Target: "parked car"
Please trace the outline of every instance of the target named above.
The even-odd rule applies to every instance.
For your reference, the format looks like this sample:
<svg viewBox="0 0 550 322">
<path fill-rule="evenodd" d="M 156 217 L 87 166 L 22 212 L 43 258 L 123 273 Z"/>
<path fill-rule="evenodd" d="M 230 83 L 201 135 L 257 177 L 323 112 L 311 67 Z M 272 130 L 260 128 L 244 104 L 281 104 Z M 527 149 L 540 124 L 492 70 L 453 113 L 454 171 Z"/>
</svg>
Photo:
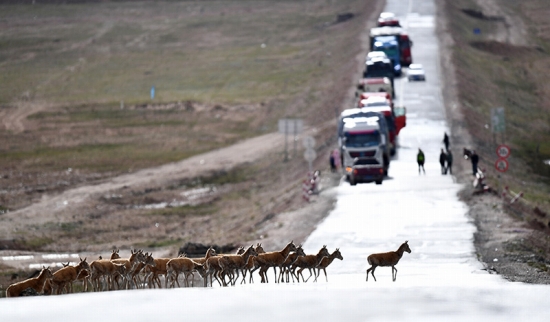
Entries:
<svg viewBox="0 0 550 322">
<path fill-rule="evenodd" d="M 367 158 L 355 158 L 352 168 L 349 174 L 349 179 L 350 185 L 354 186 L 358 183 L 367 183 L 374 182 L 378 185 L 381 185 L 383 181 L 385 176 L 383 168 L 377 164 L 375 160 Z"/>
<path fill-rule="evenodd" d="M 410 64 L 409 67 L 407 75 L 408 75 L 408 80 L 411 81 L 424 81 L 426 80 L 425 76 L 425 72 L 422 65 L 420 64 Z"/>
</svg>

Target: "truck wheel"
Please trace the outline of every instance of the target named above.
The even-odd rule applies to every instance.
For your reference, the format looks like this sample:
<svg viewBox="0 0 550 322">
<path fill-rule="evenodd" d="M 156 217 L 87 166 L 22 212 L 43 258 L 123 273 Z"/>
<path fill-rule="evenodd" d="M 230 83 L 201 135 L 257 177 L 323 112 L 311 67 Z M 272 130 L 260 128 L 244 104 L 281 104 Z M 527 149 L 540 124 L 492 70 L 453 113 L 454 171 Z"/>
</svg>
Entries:
<svg viewBox="0 0 550 322">
<path fill-rule="evenodd" d="M 353 179 L 351 177 L 349 181 L 351 186 L 355 186 L 356 185 L 356 181 Z"/>
<path fill-rule="evenodd" d="M 376 185 L 381 185 L 382 184 L 382 180 L 379 180 L 375 181 Z"/>
</svg>

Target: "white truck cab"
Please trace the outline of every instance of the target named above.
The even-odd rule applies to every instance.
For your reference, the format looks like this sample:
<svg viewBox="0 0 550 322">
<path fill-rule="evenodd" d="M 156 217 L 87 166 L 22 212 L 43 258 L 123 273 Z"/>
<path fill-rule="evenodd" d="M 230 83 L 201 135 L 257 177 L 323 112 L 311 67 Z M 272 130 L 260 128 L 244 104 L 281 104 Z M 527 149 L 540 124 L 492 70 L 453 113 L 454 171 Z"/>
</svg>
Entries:
<svg viewBox="0 0 550 322">
<path fill-rule="evenodd" d="M 384 158 L 386 143 L 386 138 L 383 132 L 381 131 L 378 117 L 362 117 L 350 117 L 342 119 L 343 123 L 342 133 L 339 137 L 339 142 L 342 158 L 342 165 L 346 175 L 350 183 L 354 184 L 358 182 L 370 182 L 375 181 L 378 185 L 382 180 L 386 171 L 386 167 Z"/>
</svg>

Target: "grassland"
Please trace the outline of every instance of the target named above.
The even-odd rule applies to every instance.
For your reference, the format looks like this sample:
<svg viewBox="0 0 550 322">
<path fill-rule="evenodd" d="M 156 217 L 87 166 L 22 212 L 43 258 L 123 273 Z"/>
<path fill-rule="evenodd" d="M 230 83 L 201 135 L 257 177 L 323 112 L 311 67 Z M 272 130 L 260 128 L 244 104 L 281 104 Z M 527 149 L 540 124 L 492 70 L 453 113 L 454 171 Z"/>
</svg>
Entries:
<svg viewBox="0 0 550 322">
<path fill-rule="evenodd" d="M 316 125 L 320 168 L 327 165 L 324 156 L 334 143 L 334 110 L 345 102 L 360 70 L 361 35 L 381 8 L 381 1 L 348 0 L 264 1 L 233 0 L 229 1 L 179 1 L 85 2 L 73 4 L 0 5 L 0 175 L 0 216 L 72 188 L 100 183 L 119 175 L 180 160 L 251 137 L 276 131 L 278 119 L 282 117 L 303 118 L 306 125 Z M 144 187 L 125 187 L 91 199 L 74 213 L 57 214 L 40 223 L 29 222 L 13 230 L 9 240 L 0 239 L 0 248 L 51 251 L 103 252 L 114 246 L 127 249 L 131 247 L 174 248 L 186 242 L 236 244 L 261 238 L 258 229 L 282 212 L 299 208 L 303 202 L 298 188 L 307 170 L 303 159 L 292 155 L 288 162 L 283 162 L 282 150 L 240 167 L 225 169 L 187 179 L 173 178 L 173 182 L 160 185 L 152 181 Z M 10 227 L 11 214 L 0 219 Z M 206 193 L 185 197 L 202 189 L 211 189 Z M 155 89 L 155 98 L 150 95 L 152 85 Z"/>
<path fill-rule="evenodd" d="M 1 207 L 13 210 L 24 207 L 45 193 L 54 193 L 85 182 L 93 182 L 119 174 L 178 160 L 236 142 L 241 139 L 276 130 L 276 121 L 282 117 L 301 117 L 310 125 L 331 119 L 353 80 L 349 77 L 358 69 L 355 57 L 360 50 L 358 34 L 365 27 L 365 18 L 375 1 L 308 0 L 304 1 L 179 1 L 87 2 L 67 4 L 20 4 L 0 5 L 0 113 L 3 123 L 0 129 L 0 176 L 2 180 Z M 351 20 L 338 22 L 337 15 L 350 12 L 356 15 Z M 156 95 L 150 97 L 153 85 Z"/>
</svg>

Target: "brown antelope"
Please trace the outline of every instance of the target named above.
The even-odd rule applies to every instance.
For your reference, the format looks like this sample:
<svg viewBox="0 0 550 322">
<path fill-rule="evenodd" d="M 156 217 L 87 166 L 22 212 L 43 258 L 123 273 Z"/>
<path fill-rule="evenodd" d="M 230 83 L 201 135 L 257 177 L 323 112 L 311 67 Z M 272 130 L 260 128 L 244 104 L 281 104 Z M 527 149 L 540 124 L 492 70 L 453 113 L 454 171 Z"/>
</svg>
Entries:
<svg viewBox="0 0 550 322">
<path fill-rule="evenodd" d="M 367 259 L 369 264 L 371 266 L 366 272 L 366 281 L 368 281 L 368 275 L 370 271 L 375 281 L 376 281 L 374 274 L 375 269 L 379 266 L 383 267 L 392 266 L 392 278 L 394 282 L 396 280 L 397 270 L 395 266 L 399 261 L 403 255 L 405 251 L 411 254 L 411 249 L 409 248 L 408 241 L 405 241 L 398 249 L 397 251 L 393 251 L 385 253 L 378 253 L 369 255 Z"/>
<path fill-rule="evenodd" d="M 320 274 L 320 270 L 322 269 L 325 275 L 326 279 L 328 283 L 328 279 L 326 271 L 326 267 L 327 267 L 332 263 L 334 259 L 339 258 L 337 259 L 343 260 L 343 258 L 339 250 L 339 248 L 337 248 L 330 256 L 323 258 L 321 262 L 317 268 L 317 273 L 314 281 L 317 281 L 317 279 Z"/>
<path fill-rule="evenodd" d="M 111 260 L 115 259 L 119 259 L 120 257 L 119 253 L 119 249 L 113 249 L 111 254 L 110 257 Z"/>
<path fill-rule="evenodd" d="M 88 281 L 92 286 L 92 290 L 96 292 L 99 287 L 101 277 L 108 286 L 109 290 L 111 287 L 111 276 L 117 270 L 114 266 L 107 262 L 114 259 L 120 259 L 119 249 L 113 249 L 109 260 L 104 260 L 100 255 L 98 260 L 90 263 L 90 267 L 89 276 L 83 276 L 85 285 L 85 290 L 87 290 L 88 285 Z"/>
<path fill-rule="evenodd" d="M 285 261 L 281 266 L 281 268 L 279 278 L 280 282 L 285 282 L 285 274 L 286 276 L 286 281 L 288 284 L 289 280 L 289 275 L 291 266 L 295 263 L 298 258 L 298 257 L 306 255 L 303 250 L 302 245 L 298 245 L 296 252 L 289 254 L 289 255 Z M 294 281 L 294 278 L 292 274 L 290 274 L 293 281 Z"/>
<path fill-rule="evenodd" d="M 166 267 L 167 273 L 167 277 L 173 279 L 169 287 L 173 287 L 176 282 L 179 288 L 180 286 L 178 278 L 180 273 L 183 273 L 184 277 L 184 285 L 189 288 L 189 276 L 193 275 L 193 271 L 194 271 L 203 267 L 203 265 L 198 263 L 184 256 L 180 257 L 174 258 L 167 262 Z"/>
<path fill-rule="evenodd" d="M 227 286 L 225 279 L 226 272 L 222 269 L 219 263 L 220 258 L 227 254 L 218 254 L 220 255 L 212 256 L 207 259 L 204 265 L 206 270 L 206 275 L 208 279 L 209 276 L 210 281 L 210 285 L 213 286 L 213 276 L 221 286 Z M 243 252 L 244 250 L 241 246 L 236 253 Z"/>
<path fill-rule="evenodd" d="M 167 287 L 168 283 L 167 273 L 166 269 L 166 265 L 172 258 L 154 258 L 155 266 L 146 266 L 145 271 L 146 275 L 145 280 L 147 280 L 149 288 L 153 288 L 157 286 L 162 289 L 162 285 L 160 280 L 159 275 L 164 275 L 165 279 L 165 287 Z"/>
<path fill-rule="evenodd" d="M 230 255 L 242 255 L 247 250 L 242 246 L 241 246 L 237 249 L 236 254 L 220 254 L 221 257 L 218 261 L 219 268 L 221 271 L 219 275 L 223 277 L 225 280 L 225 276 L 229 277 L 229 283 L 233 285 L 233 280 L 235 277 L 235 269 L 228 267 L 223 267 L 219 261 L 220 260 L 221 260 L 223 256 Z"/>
<path fill-rule="evenodd" d="M 77 279 L 78 281 L 82 281 L 83 288 L 83 292 L 87 292 L 88 290 L 88 283 L 90 276 L 90 270 L 83 270 L 78 274 Z"/>
<path fill-rule="evenodd" d="M 36 293 L 40 294 L 43 292 L 45 283 L 52 278 L 53 275 L 50 269 L 43 266 L 43 268 L 40 273 L 37 277 L 32 278 L 10 285 L 6 290 L 6 297 L 19 297 L 22 292 L 28 288 L 33 289 Z"/>
<path fill-rule="evenodd" d="M 315 273 L 312 273 L 312 269 L 314 270 L 321 262 L 324 257 L 330 256 L 330 254 L 326 248 L 325 244 L 319 251 L 316 255 L 308 255 L 299 257 L 296 261 L 292 266 L 292 272 L 295 272 L 296 268 L 301 267 L 295 275 L 299 283 L 299 277 L 302 276 L 303 282 L 307 282 Z M 310 275 L 306 281 L 304 278 L 302 272 L 306 267 L 309 271 Z"/>
<path fill-rule="evenodd" d="M 196 269 L 199 274 L 203 279 L 204 285 L 204 287 L 207 287 L 207 277 L 205 265 L 207 259 L 211 257 L 216 255 L 215 249 L 213 247 L 209 247 L 204 257 L 196 258 L 191 258 L 193 261 L 197 263 L 202 265 L 202 267 L 197 267 Z"/>
<path fill-rule="evenodd" d="M 251 257 L 259 255 L 255 250 L 253 245 L 250 245 L 242 254 L 230 255 L 223 255 L 219 260 L 219 264 L 222 271 L 226 271 L 230 276 L 230 283 L 235 286 L 235 282 L 239 277 L 239 271 L 241 271 L 244 277 L 244 271 L 248 262 Z M 237 272 L 236 273 L 236 277 L 234 276 L 233 271 Z"/>
<path fill-rule="evenodd" d="M 90 263 L 90 281 L 92 285 L 92 289 L 95 291 L 100 291 L 101 281 L 101 277 L 105 282 L 108 290 L 114 290 L 115 278 L 119 276 L 126 276 L 126 264 L 119 264 L 115 263 L 108 259 L 99 259 L 101 260 L 96 260 Z M 119 286 L 117 284 L 117 289 Z"/>
<path fill-rule="evenodd" d="M 53 273 L 53 276 L 50 282 L 52 286 L 52 294 L 61 294 L 67 286 L 67 293 L 73 293 L 73 282 L 77 280 L 78 277 L 81 272 L 90 270 L 90 266 L 85 259 L 80 258 L 80 262 L 75 266 L 66 266 Z"/>
<path fill-rule="evenodd" d="M 140 250 L 131 250 L 131 255 L 128 259 L 119 258 L 111 260 L 114 264 L 124 264 L 126 267 L 126 274 L 124 277 L 125 283 L 125 287 L 127 290 L 130 286 L 130 281 L 133 281 L 132 276 L 135 270 L 139 263 L 146 263 L 146 255 Z M 119 285 L 118 280 L 119 276 L 116 276 L 115 279 L 117 286 Z"/>
<path fill-rule="evenodd" d="M 260 269 L 261 283 L 268 283 L 266 271 L 270 268 L 268 267 L 273 267 L 274 272 L 275 276 L 275 281 L 278 282 L 276 272 L 276 267 L 280 267 L 284 262 L 288 256 L 292 251 L 296 251 L 296 247 L 292 240 L 280 251 L 270 252 L 259 254 L 256 258 L 257 262 L 259 263 Z"/>
<path fill-rule="evenodd" d="M 250 283 L 254 282 L 253 281 L 253 274 L 252 274 L 255 270 L 259 268 L 259 265 L 256 259 L 256 257 L 249 257 L 248 261 L 243 272 L 243 278 L 241 282 L 242 285 L 242 283 L 246 283 L 245 278 L 246 280 L 246 273 L 248 272 L 250 273 L 249 282 Z M 255 245 L 255 250 L 257 254 L 261 254 L 266 252 L 265 251 L 262 246 L 261 243 L 257 243 L 256 247 Z"/>
<path fill-rule="evenodd" d="M 155 266 L 156 264 L 153 257 L 152 258 L 152 254 L 146 253 L 145 254 L 145 261 L 143 262 L 139 262 L 136 266 L 131 273 L 131 278 L 136 288 L 139 288 L 139 285 L 143 284 L 144 281 L 140 278 L 140 273 L 144 272 L 145 267 L 148 266 Z"/>
</svg>

